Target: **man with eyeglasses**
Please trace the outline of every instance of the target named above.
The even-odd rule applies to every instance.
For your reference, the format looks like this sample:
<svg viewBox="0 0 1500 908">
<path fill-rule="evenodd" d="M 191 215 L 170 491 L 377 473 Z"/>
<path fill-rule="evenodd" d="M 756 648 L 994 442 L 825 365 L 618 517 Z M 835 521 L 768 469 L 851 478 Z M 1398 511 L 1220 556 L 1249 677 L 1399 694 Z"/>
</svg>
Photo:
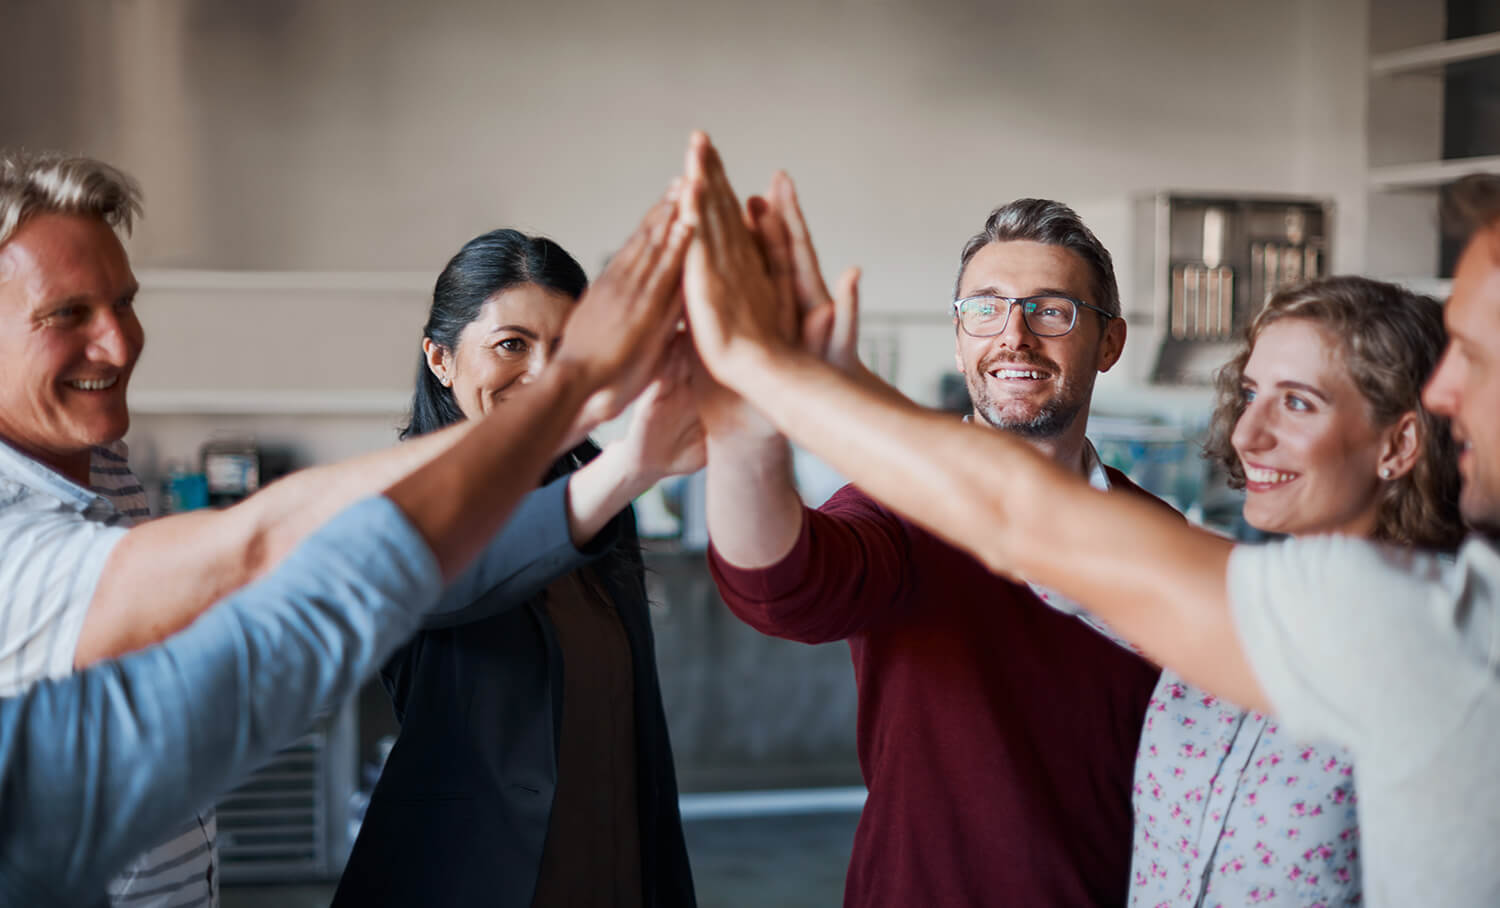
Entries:
<svg viewBox="0 0 1500 908">
<path fill-rule="evenodd" d="M 846 884 L 845 905 L 1119 905 L 1125 901 L 1131 843 L 1130 787 L 1139 732 L 1158 671 L 1077 617 L 1077 608 L 1049 591 L 999 579 L 978 561 L 848 486 L 817 510 L 803 507 L 792 484 L 786 441 L 741 402 L 725 406 L 721 388 L 719 404 L 703 411 L 709 450 L 707 486 L 711 566 L 723 598 L 735 614 L 764 633 L 810 643 L 849 641 L 859 690 L 858 752 L 869 795 L 857 832 Z M 1097 486 L 1145 496 L 1121 474 L 1102 465 L 1084 435 L 1094 378 L 1118 361 L 1126 336 L 1110 254 L 1070 208 L 1053 200 L 1022 199 L 997 208 L 963 250 L 953 303 L 957 361 L 974 405 L 971 420 L 1014 434 Z M 790 227 L 792 271 L 805 309 L 827 296 L 791 185 L 781 177 L 770 202 Z"/>
</svg>

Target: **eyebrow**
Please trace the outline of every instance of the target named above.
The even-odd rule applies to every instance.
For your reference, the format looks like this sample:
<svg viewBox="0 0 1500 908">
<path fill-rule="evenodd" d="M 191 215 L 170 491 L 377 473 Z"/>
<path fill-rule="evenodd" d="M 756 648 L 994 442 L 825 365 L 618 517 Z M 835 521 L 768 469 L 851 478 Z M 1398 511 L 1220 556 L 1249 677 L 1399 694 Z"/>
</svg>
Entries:
<svg viewBox="0 0 1500 908">
<path fill-rule="evenodd" d="M 1035 288 L 1032 292 L 1013 298 L 1023 298 L 1043 296 L 1058 296 L 1076 298 L 1074 293 L 1065 289 L 1054 287 Z M 965 294 L 963 298 L 986 296 L 992 297 L 1011 298 L 994 286 L 985 286 Z"/>
<path fill-rule="evenodd" d="M 507 332 L 512 332 L 520 334 L 533 341 L 539 340 L 540 336 L 534 331 L 522 325 L 510 324 L 491 328 L 488 334 L 492 335 Z"/>
<path fill-rule="evenodd" d="M 1288 380 L 1275 383 L 1273 387 L 1280 389 L 1286 389 L 1303 391 L 1316 397 L 1326 403 L 1330 402 L 1328 395 L 1318 388 L 1306 383 Z M 1254 380 L 1248 377 L 1243 377 L 1241 382 L 1242 386 L 1259 386 Z"/>
<path fill-rule="evenodd" d="M 58 299 L 45 299 L 37 307 L 35 311 L 40 313 L 69 306 L 86 304 L 92 297 L 88 294 L 75 294 L 69 297 Z M 133 299 L 139 295 L 140 287 L 139 282 L 133 282 L 126 287 L 111 301 L 126 299 Z"/>
</svg>

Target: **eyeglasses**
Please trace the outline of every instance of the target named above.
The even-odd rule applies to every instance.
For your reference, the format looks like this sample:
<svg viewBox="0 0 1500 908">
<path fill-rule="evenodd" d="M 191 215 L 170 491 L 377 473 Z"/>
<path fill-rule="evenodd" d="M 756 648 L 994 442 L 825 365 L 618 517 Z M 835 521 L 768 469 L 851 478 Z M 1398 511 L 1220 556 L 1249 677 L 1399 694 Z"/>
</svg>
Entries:
<svg viewBox="0 0 1500 908">
<path fill-rule="evenodd" d="M 1100 308 L 1070 297 L 1054 295 L 1045 295 L 1019 298 L 991 296 L 977 296 L 960 299 L 953 303 L 955 315 L 964 332 L 974 337 L 990 337 L 1002 333 L 1007 326 L 1012 307 L 1019 305 L 1026 328 L 1036 337 L 1056 337 L 1068 334 L 1075 326 L 1079 309 L 1084 308 L 1099 313 L 1107 320 L 1117 317 Z"/>
</svg>

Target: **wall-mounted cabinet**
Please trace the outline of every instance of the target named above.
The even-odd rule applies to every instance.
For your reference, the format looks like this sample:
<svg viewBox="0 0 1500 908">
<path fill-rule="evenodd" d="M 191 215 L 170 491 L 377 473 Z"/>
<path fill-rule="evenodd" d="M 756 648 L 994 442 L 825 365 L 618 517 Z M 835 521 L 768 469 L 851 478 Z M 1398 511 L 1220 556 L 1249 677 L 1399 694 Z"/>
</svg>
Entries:
<svg viewBox="0 0 1500 908">
<path fill-rule="evenodd" d="M 1457 252 L 1454 241 L 1444 236 L 1437 216 L 1443 187 L 1470 173 L 1500 173 L 1500 4 L 1490 0 L 1372 0 L 1370 7 L 1370 76 L 1367 127 L 1368 165 L 1367 256 L 1369 272 L 1409 283 L 1449 276 Z"/>
<path fill-rule="evenodd" d="M 1327 274 L 1331 254 L 1332 204 L 1327 200 L 1307 197 L 1164 192 L 1140 200 L 1137 214 L 1136 298 L 1153 302 L 1149 320 L 1136 319 L 1138 329 L 1145 327 L 1156 354 L 1150 377 L 1158 383 L 1200 385 L 1211 383 L 1215 371 L 1231 357 L 1236 339 L 1270 295 L 1287 284 Z"/>
</svg>

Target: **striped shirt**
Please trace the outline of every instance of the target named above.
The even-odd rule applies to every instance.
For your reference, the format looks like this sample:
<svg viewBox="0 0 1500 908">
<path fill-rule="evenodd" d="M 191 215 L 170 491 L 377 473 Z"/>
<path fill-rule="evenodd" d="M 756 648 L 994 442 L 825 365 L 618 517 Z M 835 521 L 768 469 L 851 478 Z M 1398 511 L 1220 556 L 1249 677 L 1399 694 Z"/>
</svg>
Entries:
<svg viewBox="0 0 1500 908">
<path fill-rule="evenodd" d="M 0 616 L 0 697 L 15 695 L 41 679 L 71 675 L 75 650 L 92 597 L 108 556 L 129 527 L 150 517 L 144 489 L 129 467 L 123 441 L 92 449 L 88 490 L 0 442 Z M 139 857 L 109 885 L 110 903 L 121 908 L 181 908 L 218 905 L 216 826 L 211 809 L 191 820 L 169 839 Z"/>
</svg>

